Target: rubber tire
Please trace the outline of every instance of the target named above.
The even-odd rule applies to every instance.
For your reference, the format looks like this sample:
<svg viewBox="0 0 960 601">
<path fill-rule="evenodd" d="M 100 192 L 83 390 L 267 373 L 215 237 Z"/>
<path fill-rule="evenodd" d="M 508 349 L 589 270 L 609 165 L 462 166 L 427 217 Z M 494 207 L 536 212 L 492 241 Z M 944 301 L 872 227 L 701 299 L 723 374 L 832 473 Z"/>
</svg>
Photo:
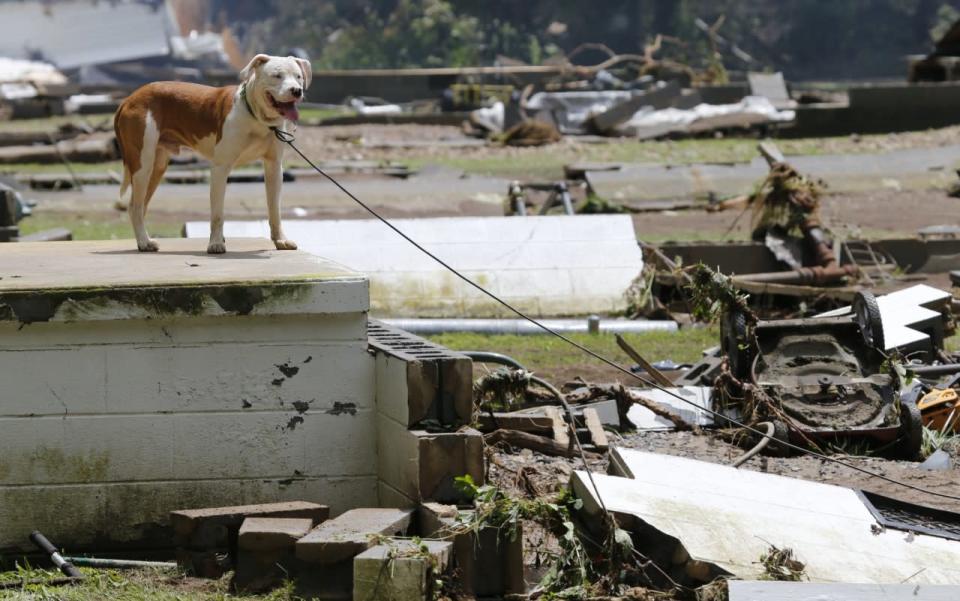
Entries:
<svg viewBox="0 0 960 601">
<path fill-rule="evenodd" d="M 793 449 L 780 443 L 789 441 L 789 428 L 783 421 L 777 420 L 767 420 L 772 422 L 774 426 L 774 433 L 772 439 L 768 444 L 763 451 L 764 454 L 776 457 L 788 457 L 794 453 Z"/>
<path fill-rule="evenodd" d="M 741 311 L 731 310 L 724 315 L 721 326 L 721 348 L 727 358 L 732 375 L 741 381 L 749 377 L 752 360 L 751 348 L 747 338 L 747 326 L 746 317 Z"/>
<path fill-rule="evenodd" d="M 855 321 L 859 327 L 865 343 L 871 348 L 882 352 L 886 350 L 880 310 L 876 298 L 871 292 L 860 291 L 855 294 L 852 306 Z"/>
<path fill-rule="evenodd" d="M 923 425 L 921 413 L 916 403 L 900 401 L 900 422 L 898 434 L 900 440 L 898 455 L 904 459 L 912 461 L 919 460 L 923 439 Z"/>
</svg>

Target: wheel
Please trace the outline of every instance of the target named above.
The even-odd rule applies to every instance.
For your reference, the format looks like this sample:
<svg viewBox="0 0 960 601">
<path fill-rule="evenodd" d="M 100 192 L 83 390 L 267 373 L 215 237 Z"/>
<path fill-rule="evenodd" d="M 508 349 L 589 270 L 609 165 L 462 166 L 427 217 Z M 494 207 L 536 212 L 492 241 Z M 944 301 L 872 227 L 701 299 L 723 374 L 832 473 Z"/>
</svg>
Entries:
<svg viewBox="0 0 960 601">
<path fill-rule="evenodd" d="M 913 461 L 919 459 L 923 440 L 923 424 L 920 410 L 916 403 L 901 401 L 900 406 L 900 423 L 898 432 L 900 443 L 898 447 L 900 456 L 905 459 Z"/>
<path fill-rule="evenodd" d="M 721 350 L 728 357 L 728 361 L 731 372 L 737 379 L 743 380 L 749 376 L 752 359 L 752 348 L 748 339 L 746 316 L 741 311 L 731 310 L 724 314 L 721 324 Z"/>
<path fill-rule="evenodd" d="M 861 291 L 856 293 L 853 302 L 853 309 L 854 317 L 866 345 L 881 352 L 885 350 L 885 342 L 880 311 L 876 298 L 871 292 Z"/>
<path fill-rule="evenodd" d="M 767 420 L 774 424 L 774 433 L 771 440 L 765 449 L 765 453 L 772 456 L 781 457 L 791 456 L 794 450 L 782 443 L 789 443 L 789 427 L 783 421 L 777 420 Z"/>
</svg>

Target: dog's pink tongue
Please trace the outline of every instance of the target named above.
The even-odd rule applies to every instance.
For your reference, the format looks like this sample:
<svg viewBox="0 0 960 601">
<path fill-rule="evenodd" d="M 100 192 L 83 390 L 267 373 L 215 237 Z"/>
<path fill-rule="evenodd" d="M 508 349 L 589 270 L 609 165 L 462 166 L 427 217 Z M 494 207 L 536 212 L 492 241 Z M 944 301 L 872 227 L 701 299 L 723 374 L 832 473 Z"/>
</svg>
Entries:
<svg viewBox="0 0 960 601">
<path fill-rule="evenodd" d="M 282 113 L 285 119 L 292 121 L 298 121 L 299 117 L 299 111 L 296 103 L 292 102 L 290 103 L 286 103 L 282 105 Z"/>
</svg>

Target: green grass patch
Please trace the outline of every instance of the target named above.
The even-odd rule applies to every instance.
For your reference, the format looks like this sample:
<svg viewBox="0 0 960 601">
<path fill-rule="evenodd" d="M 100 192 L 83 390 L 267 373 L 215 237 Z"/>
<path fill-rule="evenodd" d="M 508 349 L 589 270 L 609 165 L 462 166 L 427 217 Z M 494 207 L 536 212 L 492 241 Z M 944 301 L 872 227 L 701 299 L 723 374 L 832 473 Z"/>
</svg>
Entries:
<svg viewBox="0 0 960 601">
<path fill-rule="evenodd" d="M 487 335 L 468 333 L 448 333 L 429 337 L 433 341 L 454 350 L 492 351 L 509 355 L 533 372 L 585 364 L 601 364 L 581 351 L 559 339 L 546 335 L 519 336 L 515 335 Z M 703 328 L 687 328 L 674 332 L 652 332 L 640 334 L 627 334 L 623 337 L 649 361 L 670 359 L 678 363 L 694 362 L 700 359 L 704 349 L 718 344 L 718 329 L 712 326 Z M 569 338 L 606 357 L 625 365 L 634 363 L 618 348 L 613 335 L 572 334 Z"/>
<path fill-rule="evenodd" d="M 228 601 L 232 600 L 257 601 L 292 601 L 299 598 L 294 595 L 292 586 L 281 587 L 265 595 L 234 595 L 229 592 L 229 577 L 216 580 L 187 578 L 176 570 L 142 569 L 127 571 L 81 568 L 85 579 L 79 583 L 57 586 L 36 584 L 10 589 L 0 590 L 0 598 L 15 601 L 102 601 L 108 599 L 112 601 Z M 59 572 L 33 569 L 20 570 L 0 573 L 0 582 L 19 582 L 24 579 L 46 581 L 63 577 Z"/>
<path fill-rule="evenodd" d="M 21 235 L 25 235 L 48 229 L 64 227 L 72 231 L 74 240 L 94 240 L 133 239 L 133 232 L 127 214 L 119 211 L 114 213 L 100 213 L 85 215 L 52 212 L 38 213 L 24 219 L 19 223 Z M 151 236 L 159 238 L 181 238 L 183 225 L 182 221 L 165 221 L 160 218 L 162 214 L 158 213 L 149 219 L 149 231 Z"/>
<path fill-rule="evenodd" d="M 60 173 L 68 173 L 67 168 L 61 163 L 17 163 L 0 165 L 0 174 L 15 176 L 21 174 Z M 70 166 L 73 171 L 79 173 L 98 173 L 112 171 L 121 176 L 123 168 L 120 160 L 106 162 L 90 163 L 81 163 L 71 162 Z"/>
</svg>

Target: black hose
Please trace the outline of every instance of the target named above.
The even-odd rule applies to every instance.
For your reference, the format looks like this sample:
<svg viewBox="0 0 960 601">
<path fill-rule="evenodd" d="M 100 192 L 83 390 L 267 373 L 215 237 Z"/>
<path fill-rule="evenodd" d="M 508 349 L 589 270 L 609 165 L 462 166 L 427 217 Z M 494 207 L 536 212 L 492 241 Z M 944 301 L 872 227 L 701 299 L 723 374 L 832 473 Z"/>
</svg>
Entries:
<svg viewBox="0 0 960 601">
<path fill-rule="evenodd" d="M 38 531 L 33 531 L 29 536 L 30 540 L 39 548 L 48 555 L 56 566 L 67 576 L 73 578 L 82 578 L 82 574 L 73 564 L 66 560 L 61 556 L 56 548 L 43 534 Z"/>
</svg>

